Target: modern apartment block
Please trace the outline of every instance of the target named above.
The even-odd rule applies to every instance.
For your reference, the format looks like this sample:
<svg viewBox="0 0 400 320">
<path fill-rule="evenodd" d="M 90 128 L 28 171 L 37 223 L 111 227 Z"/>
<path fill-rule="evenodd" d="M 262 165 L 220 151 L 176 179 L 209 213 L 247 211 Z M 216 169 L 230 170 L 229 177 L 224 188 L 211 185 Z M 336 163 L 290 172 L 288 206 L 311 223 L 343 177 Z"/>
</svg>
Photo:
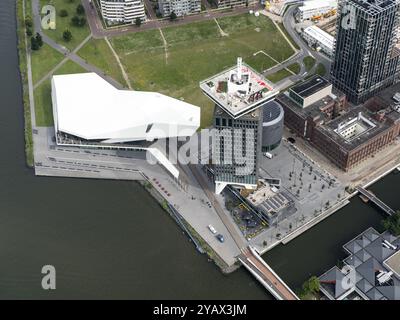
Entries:
<svg viewBox="0 0 400 320">
<path fill-rule="evenodd" d="M 182 16 L 195 13 L 200 13 L 201 9 L 201 0 L 158 0 L 159 10 L 163 17 L 167 17 L 168 16 L 173 12 L 178 16 Z"/>
<path fill-rule="evenodd" d="M 240 6 L 253 5 L 257 3 L 257 1 L 253 0 L 215 0 L 214 2 L 217 7 L 220 8 L 227 8 Z"/>
<path fill-rule="evenodd" d="M 261 154 L 263 123 L 263 106 L 278 94 L 271 83 L 266 80 L 254 70 L 243 63 L 241 58 L 237 58 L 237 65 L 201 82 L 200 86 L 203 92 L 215 103 L 214 122 L 214 131 L 212 144 L 214 179 L 217 195 L 228 185 L 233 185 L 250 189 L 257 188 L 259 159 Z"/>
<path fill-rule="evenodd" d="M 143 0 L 100 0 L 99 3 L 100 3 L 101 13 L 104 19 L 109 22 L 116 23 L 134 23 L 137 18 L 140 18 L 141 20 L 145 20 L 145 10 Z"/>
<path fill-rule="evenodd" d="M 339 2 L 337 26 L 337 36 L 334 51 L 334 60 L 331 70 L 332 84 L 347 95 L 348 100 L 356 104 L 362 103 L 382 89 L 394 83 L 398 74 L 399 50 L 396 46 L 396 36 L 399 25 L 399 18 L 400 0 L 344 0 Z"/>
</svg>

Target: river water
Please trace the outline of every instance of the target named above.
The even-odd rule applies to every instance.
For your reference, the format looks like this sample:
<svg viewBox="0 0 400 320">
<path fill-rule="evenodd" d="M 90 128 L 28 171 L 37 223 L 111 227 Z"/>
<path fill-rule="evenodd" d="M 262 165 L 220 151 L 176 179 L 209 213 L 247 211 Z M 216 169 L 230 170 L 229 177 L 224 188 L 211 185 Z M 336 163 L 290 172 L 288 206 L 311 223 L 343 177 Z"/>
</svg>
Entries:
<svg viewBox="0 0 400 320">
<path fill-rule="evenodd" d="M 131 182 L 35 177 L 32 170 L 25 167 L 21 84 L 18 67 L 15 9 L 15 0 L 1 0 L 0 5 L 0 134 L 2 145 L 0 153 L 0 299 L 11 298 L 84 298 L 201 299 L 271 299 L 271 297 L 243 268 L 228 276 L 222 275 L 220 271 L 202 255 L 198 253 L 172 220 L 137 183 Z M 356 199 L 351 204 L 286 246 L 279 246 L 263 256 L 290 285 L 297 286 L 311 274 L 319 273 L 332 265 L 342 256 L 341 245 L 369 226 L 379 226 L 382 217 L 377 210 Z M 47 292 L 41 288 L 42 265 L 54 265 L 57 272 L 57 290 Z M 393 175 L 373 187 L 374 191 L 390 204 L 400 206 L 400 200 L 387 195 L 386 190 L 392 191 L 398 179 Z"/>
</svg>

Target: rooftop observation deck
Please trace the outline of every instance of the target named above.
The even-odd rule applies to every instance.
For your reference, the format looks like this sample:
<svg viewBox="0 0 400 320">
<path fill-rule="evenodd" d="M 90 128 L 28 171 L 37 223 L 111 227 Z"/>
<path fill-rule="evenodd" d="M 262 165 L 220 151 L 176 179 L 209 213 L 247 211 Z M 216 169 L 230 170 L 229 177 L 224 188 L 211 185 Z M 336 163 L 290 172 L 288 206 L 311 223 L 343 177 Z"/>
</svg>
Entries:
<svg viewBox="0 0 400 320">
<path fill-rule="evenodd" d="M 278 94 L 278 91 L 274 89 L 273 84 L 267 80 L 260 74 L 247 65 L 246 66 L 239 57 L 237 65 L 230 68 L 201 82 L 200 87 L 207 96 L 234 118 L 237 118 L 255 109 L 265 102 L 270 100 Z"/>
</svg>

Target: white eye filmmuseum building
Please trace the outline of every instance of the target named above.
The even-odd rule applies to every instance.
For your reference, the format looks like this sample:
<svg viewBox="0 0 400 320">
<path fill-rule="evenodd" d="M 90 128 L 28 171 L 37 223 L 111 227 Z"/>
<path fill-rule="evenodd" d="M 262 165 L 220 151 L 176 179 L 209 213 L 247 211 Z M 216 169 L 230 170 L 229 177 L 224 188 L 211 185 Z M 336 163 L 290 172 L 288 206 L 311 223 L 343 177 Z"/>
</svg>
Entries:
<svg viewBox="0 0 400 320">
<path fill-rule="evenodd" d="M 100 3 L 101 13 L 104 19 L 110 22 L 129 23 L 134 23 L 137 18 L 140 18 L 141 20 L 145 20 L 145 10 L 143 0 L 100 0 L 99 3 Z"/>
<path fill-rule="evenodd" d="M 117 89 L 95 73 L 84 73 L 82 74 L 56 75 L 52 77 L 52 98 L 56 143 L 60 145 L 69 145 L 94 148 L 125 149 L 148 151 L 177 178 L 177 171 L 162 152 L 152 146 L 158 140 L 177 137 L 188 137 L 194 135 L 200 125 L 200 108 L 185 102 L 154 92 L 122 90 Z"/>
</svg>

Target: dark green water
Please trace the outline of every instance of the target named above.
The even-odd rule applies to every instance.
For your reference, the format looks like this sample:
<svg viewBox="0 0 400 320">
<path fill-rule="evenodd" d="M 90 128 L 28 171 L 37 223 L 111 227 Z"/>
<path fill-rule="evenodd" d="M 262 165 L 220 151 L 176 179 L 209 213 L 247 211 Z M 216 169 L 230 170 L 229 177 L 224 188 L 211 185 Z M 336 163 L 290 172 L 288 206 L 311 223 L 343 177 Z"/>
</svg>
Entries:
<svg viewBox="0 0 400 320">
<path fill-rule="evenodd" d="M 24 153 L 22 101 L 16 46 L 15 0 L 0 0 L 0 133 L 2 148 L 0 152 L 0 298 L 189 298 L 264 299 L 269 297 L 265 291 L 244 269 L 227 277 L 222 275 L 218 269 L 203 256 L 198 253 L 176 225 L 142 188 L 136 183 L 112 181 L 49 178 L 35 177 L 32 170 L 25 167 Z M 57 272 L 57 289 L 52 292 L 41 290 L 41 267 L 47 264 L 55 265 Z"/>
<path fill-rule="evenodd" d="M 175 224 L 137 183 L 110 181 L 34 177 L 32 170 L 25 166 L 24 151 L 22 101 L 16 46 L 15 0 L 0 0 L 0 134 L 2 146 L 0 153 L 0 299 L 11 298 L 90 298 L 195 299 L 271 299 L 270 295 L 243 269 L 228 276 L 222 275 L 218 269 L 197 252 Z M 330 267 L 343 255 L 341 245 L 369 226 L 378 226 L 382 217 L 377 210 L 356 199 L 351 204 L 286 246 L 280 246 L 263 256 L 290 285 L 298 286 L 311 274 L 318 274 Z M 41 290 L 41 267 L 47 264 L 55 265 L 57 272 L 57 289 L 52 292 Z M 378 195 L 393 191 L 399 176 L 389 177 L 372 188 Z M 400 201 L 395 197 L 382 200 L 399 207 Z"/>
</svg>

